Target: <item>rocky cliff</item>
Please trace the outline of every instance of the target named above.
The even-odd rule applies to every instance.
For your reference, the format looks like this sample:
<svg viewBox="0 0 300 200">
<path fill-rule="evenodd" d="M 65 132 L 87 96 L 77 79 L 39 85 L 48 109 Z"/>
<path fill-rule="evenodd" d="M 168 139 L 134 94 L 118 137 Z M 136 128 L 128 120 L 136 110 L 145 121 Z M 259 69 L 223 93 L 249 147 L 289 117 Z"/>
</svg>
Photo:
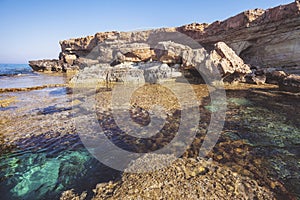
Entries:
<svg viewBox="0 0 300 200">
<path fill-rule="evenodd" d="M 238 75 L 239 78 L 247 73 L 250 73 L 249 67 L 256 69 L 281 70 L 287 73 L 300 73 L 300 58 L 297 53 L 300 51 L 300 2 L 297 0 L 292 3 L 265 10 L 259 9 L 245 11 L 237 15 L 223 21 L 217 21 L 211 24 L 202 24 L 196 23 L 174 28 L 165 28 L 145 31 L 133 32 L 120 32 L 114 31 L 97 33 L 93 36 L 60 41 L 61 48 L 61 52 L 59 56 L 59 61 L 49 61 L 54 63 L 45 67 L 45 60 L 41 61 L 29 62 L 33 69 L 39 71 L 63 71 L 74 70 L 82 68 L 92 64 L 108 63 L 113 66 L 126 62 L 146 62 L 154 60 L 166 63 L 169 65 L 178 64 L 184 69 L 191 69 L 195 68 L 199 70 L 201 62 L 195 62 L 196 58 L 204 62 L 208 58 L 212 61 L 221 72 L 223 80 L 230 75 Z M 226 54 L 220 50 L 216 50 L 216 47 L 220 47 L 219 42 L 223 42 L 222 49 L 226 48 Z M 175 45 L 163 44 L 170 41 L 175 42 Z M 245 67 L 244 61 L 249 66 Z"/>
<path fill-rule="evenodd" d="M 176 30 L 187 35 L 204 45 L 210 45 L 219 41 L 223 41 L 233 49 L 245 62 L 254 66 L 265 67 L 285 68 L 285 70 L 292 72 L 295 70 L 300 73 L 299 67 L 300 59 L 297 52 L 300 52 L 300 4 L 298 0 L 288 5 L 283 5 L 266 10 L 258 9 L 245 11 L 235 16 L 223 21 L 217 21 L 211 24 L 201 24 L 195 23 L 176 28 Z"/>
</svg>

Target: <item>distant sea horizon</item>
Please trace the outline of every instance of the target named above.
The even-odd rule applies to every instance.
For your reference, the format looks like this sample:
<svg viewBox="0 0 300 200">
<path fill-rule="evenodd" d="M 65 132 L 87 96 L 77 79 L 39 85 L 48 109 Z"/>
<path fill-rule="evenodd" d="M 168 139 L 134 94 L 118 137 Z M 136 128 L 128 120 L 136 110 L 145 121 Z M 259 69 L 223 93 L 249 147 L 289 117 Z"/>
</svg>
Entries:
<svg viewBox="0 0 300 200">
<path fill-rule="evenodd" d="M 0 88 L 23 88 L 39 86 L 47 84 L 58 84 L 65 83 L 65 78 L 61 76 L 50 76 L 46 74 L 38 73 L 34 72 L 31 67 L 27 64 L 8 64 L 0 63 Z"/>
<path fill-rule="evenodd" d="M 33 71 L 31 67 L 27 64 L 16 64 L 4 63 L 0 63 L 0 76 L 9 76 L 25 74 L 29 74 L 33 73 Z"/>
</svg>

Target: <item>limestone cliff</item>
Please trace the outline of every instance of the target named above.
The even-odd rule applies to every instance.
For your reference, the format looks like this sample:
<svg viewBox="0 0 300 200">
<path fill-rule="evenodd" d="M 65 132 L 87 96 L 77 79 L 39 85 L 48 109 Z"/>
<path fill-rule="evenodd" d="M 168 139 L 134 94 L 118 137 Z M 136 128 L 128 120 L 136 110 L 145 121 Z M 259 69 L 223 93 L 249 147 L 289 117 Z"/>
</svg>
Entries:
<svg viewBox="0 0 300 200">
<path fill-rule="evenodd" d="M 277 7 L 266 10 L 258 9 L 245 11 L 235 16 L 223 21 L 217 21 L 211 24 L 201 24 L 195 23 L 175 28 L 159 29 L 150 31 L 132 32 L 118 32 L 114 31 L 110 32 L 98 33 L 93 36 L 60 41 L 61 49 L 60 59 L 69 63 L 69 60 L 75 59 L 74 54 L 78 57 L 85 56 L 95 47 L 101 43 L 111 43 L 116 39 L 133 43 L 136 42 L 144 42 L 148 40 L 152 32 L 169 32 L 178 31 L 189 36 L 204 46 L 208 47 L 220 41 L 224 42 L 229 46 L 248 64 L 260 67 L 269 67 L 284 68 L 289 72 L 293 72 L 299 70 L 300 57 L 296 53 L 300 51 L 300 5 L 299 0 L 287 5 L 281 5 Z M 145 60 L 152 56 L 149 48 L 145 48 L 144 51 L 136 52 L 126 56 L 131 61 L 136 61 Z M 104 48 L 98 50 L 103 54 L 109 55 L 110 51 Z M 70 59 L 70 54 L 73 57 Z"/>
<path fill-rule="evenodd" d="M 290 72 L 297 70 L 300 72 L 299 66 L 300 60 L 298 53 L 300 50 L 300 4 L 298 0 L 288 5 L 283 5 L 266 10 L 258 9 L 245 11 L 235 16 L 223 21 L 217 21 L 211 24 L 201 24 L 195 23 L 179 27 L 175 30 L 186 34 L 205 46 L 221 41 L 225 42 L 228 45 L 247 63 L 255 66 L 264 67 L 281 67 Z"/>
<path fill-rule="evenodd" d="M 34 70 L 49 71 L 67 71 L 70 69 L 79 69 L 90 64 L 108 63 L 112 66 L 125 62 L 143 62 L 155 60 L 170 64 L 179 64 L 183 68 L 198 68 L 190 64 L 193 54 L 184 53 L 180 56 L 168 55 L 168 53 L 179 53 L 168 49 L 166 54 L 162 49 L 157 50 L 157 45 L 164 48 L 163 44 L 157 44 L 160 42 L 174 41 L 180 45 L 188 46 L 188 48 L 195 49 L 193 41 L 200 45 L 197 48 L 204 53 L 196 56 L 204 57 L 202 56 L 216 57 L 213 50 L 219 42 L 223 42 L 230 47 L 227 51 L 231 48 L 236 55 L 229 57 L 236 60 L 228 60 L 219 50 L 220 56 L 215 63 L 220 65 L 232 74 L 236 74 L 240 71 L 249 73 L 249 69 L 245 68 L 244 62 L 253 68 L 282 70 L 289 74 L 292 73 L 300 74 L 300 58 L 297 52 L 300 52 L 300 2 L 297 0 L 292 3 L 265 10 L 261 9 L 249 10 L 232 17 L 223 21 L 217 21 L 211 24 L 203 24 L 196 23 L 174 28 L 164 28 L 145 31 L 131 32 L 120 32 L 114 31 L 97 33 L 93 36 L 90 36 L 60 41 L 61 48 L 61 52 L 59 56 L 59 61 L 54 61 L 53 67 L 45 67 L 45 62 L 41 61 L 31 62 L 30 64 Z M 189 36 L 190 40 L 178 36 L 179 33 L 186 36 Z M 178 42 L 178 38 L 184 40 Z M 236 66 L 231 65 L 236 62 Z"/>
</svg>

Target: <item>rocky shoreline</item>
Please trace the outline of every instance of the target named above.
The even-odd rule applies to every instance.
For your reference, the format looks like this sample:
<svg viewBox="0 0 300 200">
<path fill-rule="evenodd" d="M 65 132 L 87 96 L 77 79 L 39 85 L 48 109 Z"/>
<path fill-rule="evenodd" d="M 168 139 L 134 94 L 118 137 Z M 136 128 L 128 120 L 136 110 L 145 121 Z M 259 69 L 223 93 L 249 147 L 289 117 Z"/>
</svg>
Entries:
<svg viewBox="0 0 300 200">
<path fill-rule="evenodd" d="M 86 37 L 60 41 L 61 51 L 58 59 L 30 61 L 29 64 L 34 71 L 49 73 L 69 73 L 73 76 L 67 84 L 51 84 L 27 88 L 5 88 L 0 90 L 1 95 L 0 106 L 2 110 L 0 122 L 0 139 L 2 152 L 11 151 L 17 156 L 25 151 L 33 154 L 32 160 L 44 161 L 49 169 L 55 167 L 50 183 L 47 171 L 43 182 L 38 182 L 34 170 L 28 170 L 26 176 L 36 181 L 28 186 L 25 179 L 18 177 L 10 182 L 20 182 L 11 190 L 18 194 L 45 195 L 50 190 L 55 194 L 59 193 L 62 200 L 105 199 L 285 199 L 295 199 L 300 195 L 297 189 L 297 180 L 300 180 L 298 153 L 293 150 L 299 148 L 299 110 L 295 105 L 299 102 L 300 82 L 299 57 L 296 52 L 300 51 L 300 2 L 295 2 L 266 10 L 259 9 L 246 11 L 226 20 L 207 24 L 195 23 L 179 27 L 135 32 L 105 32 Z M 191 100 L 184 89 L 188 85 L 192 87 L 200 103 L 201 121 L 194 141 L 182 156 L 168 167 L 148 173 L 129 173 L 130 169 L 149 168 L 154 167 L 145 165 L 145 160 L 151 160 L 158 165 L 173 156 L 149 154 L 131 163 L 121 176 L 98 184 L 94 189 L 92 194 L 74 183 L 77 177 L 94 176 L 97 172 L 88 172 L 87 168 L 92 165 L 87 152 L 82 157 L 78 150 L 82 145 L 79 138 L 74 120 L 80 120 L 83 116 L 73 114 L 80 111 L 86 98 L 76 94 L 74 84 L 80 84 L 90 80 L 95 88 L 96 112 L 99 124 L 111 131 L 112 139 L 138 152 L 145 152 L 163 147 L 172 138 L 177 126 L 168 121 L 175 122 L 181 112 L 179 102 L 170 91 L 156 83 L 180 82 L 180 77 L 187 78 L 190 84 L 183 83 L 181 91 L 186 103 Z M 130 116 L 141 125 L 149 123 L 149 105 L 162 104 L 167 111 L 168 126 L 155 137 L 139 146 L 140 141 L 133 140 L 122 133 L 118 133 L 116 125 L 112 120 L 110 104 L 114 84 L 132 82 L 146 84 L 137 90 L 130 103 Z M 210 117 L 219 104 L 210 99 L 207 85 L 201 84 L 217 85 L 216 81 L 222 82 L 228 96 L 225 127 L 216 146 L 206 158 L 198 158 L 199 149 L 208 128 Z M 19 158 L 13 158 L 5 178 L 10 178 L 19 165 L 24 168 Z M 42 89 L 62 89 L 64 98 L 60 96 L 60 91 L 42 91 Z M 68 149 L 72 162 L 63 154 Z M 62 192 L 65 187 L 76 189 Z M 63 179 L 64 174 L 70 175 L 71 178 Z M 82 167 L 81 172 L 76 171 L 77 166 Z M 163 100 L 148 97 L 160 96 Z M 41 90 L 42 97 L 34 91 Z M 51 159 L 59 156 L 62 160 Z M 41 168 L 35 168 L 37 173 Z"/>
</svg>

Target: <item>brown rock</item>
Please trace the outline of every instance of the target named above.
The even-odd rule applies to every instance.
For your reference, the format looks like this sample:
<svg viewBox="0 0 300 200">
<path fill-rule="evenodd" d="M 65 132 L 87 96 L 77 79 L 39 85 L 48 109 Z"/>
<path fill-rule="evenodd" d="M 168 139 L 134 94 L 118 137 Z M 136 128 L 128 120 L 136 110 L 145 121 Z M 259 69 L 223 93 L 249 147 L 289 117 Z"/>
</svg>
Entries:
<svg viewBox="0 0 300 200">
<path fill-rule="evenodd" d="M 275 195 L 271 191 L 270 187 L 260 186 L 254 179 L 238 174 L 233 175 L 234 173 L 231 169 L 220 165 L 215 162 L 211 162 L 202 160 L 198 161 L 194 159 L 178 159 L 169 166 L 156 171 L 139 174 L 140 173 L 123 173 L 122 180 L 115 183 L 98 184 L 95 190 L 94 200 L 105 199 L 202 199 L 275 199 Z M 143 161 L 137 160 L 139 167 L 150 167 L 148 166 L 143 166 Z M 152 158 L 153 161 L 162 162 L 157 158 Z"/>
</svg>

